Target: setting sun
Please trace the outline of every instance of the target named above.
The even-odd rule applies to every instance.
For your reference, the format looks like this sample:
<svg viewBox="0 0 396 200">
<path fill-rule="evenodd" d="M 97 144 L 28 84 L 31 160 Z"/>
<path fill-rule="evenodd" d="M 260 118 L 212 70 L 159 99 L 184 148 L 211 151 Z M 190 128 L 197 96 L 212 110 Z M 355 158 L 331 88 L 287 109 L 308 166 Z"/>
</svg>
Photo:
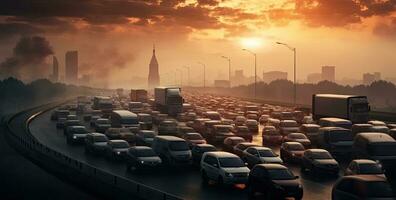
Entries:
<svg viewBox="0 0 396 200">
<path fill-rule="evenodd" d="M 262 44 L 262 39 L 260 38 L 242 38 L 241 41 L 242 46 L 246 48 L 257 48 L 261 46 Z"/>
</svg>

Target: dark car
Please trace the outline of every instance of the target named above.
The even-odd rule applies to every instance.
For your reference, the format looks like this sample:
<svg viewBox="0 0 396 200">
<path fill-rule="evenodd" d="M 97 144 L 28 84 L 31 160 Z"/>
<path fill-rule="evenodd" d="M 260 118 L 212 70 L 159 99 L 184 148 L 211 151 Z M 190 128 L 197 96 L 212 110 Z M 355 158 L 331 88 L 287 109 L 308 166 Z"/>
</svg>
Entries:
<svg viewBox="0 0 396 200">
<path fill-rule="evenodd" d="M 73 126 L 82 126 L 82 123 L 78 120 L 66 120 L 63 127 L 64 131 L 64 135 L 67 135 L 67 128 Z"/>
<path fill-rule="evenodd" d="M 207 135 L 207 138 L 209 142 L 216 143 L 223 142 L 226 138 L 230 137 L 235 136 L 233 132 L 232 134 L 232 126 L 230 125 L 214 125 L 213 128 L 213 130 L 211 134 Z"/>
<path fill-rule="evenodd" d="M 139 146 L 151 146 L 151 145 L 153 142 L 155 136 L 156 136 L 154 131 L 150 130 L 140 130 L 136 135 L 136 145 Z"/>
<path fill-rule="evenodd" d="M 225 139 L 224 138 L 223 146 L 223 150 L 229 152 L 233 152 L 233 150 L 234 146 L 240 143 L 245 142 L 247 141 L 244 138 L 236 136 L 231 136 L 233 137 L 229 137 Z"/>
<path fill-rule="evenodd" d="M 390 200 L 394 200 L 396 196 L 391 186 L 387 181 L 386 177 L 375 175 L 354 175 L 350 176 L 345 176 L 341 178 L 337 181 L 333 187 L 332 192 L 332 200 L 352 200 L 373 199 Z"/>
<path fill-rule="evenodd" d="M 85 138 L 89 132 L 88 131 L 85 127 L 86 126 L 71 126 L 67 127 L 66 135 L 66 139 L 68 144 L 82 144 L 85 142 Z"/>
<path fill-rule="evenodd" d="M 262 137 L 262 144 L 280 144 L 282 141 L 283 137 L 280 133 L 276 128 L 277 127 L 271 126 L 266 126 L 263 128 Z"/>
<path fill-rule="evenodd" d="M 125 155 L 129 148 L 129 145 L 127 141 L 123 140 L 109 140 L 106 147 L 105 156 L 109 159 L 116 160 L 120 160 L 124 159 Z"/>
<path fill-rule="evenodd" d="M 205 139 L 205 138 L 202 137 L 201 134 L 197 133 L 186 133 L 182 138 L 186 140 L 190 147 L 191 148 L 196 145 L 199 144 L 205 144 L 207 143 Z"/>
<path fill-rule="evenodd" d="M 302 133 L 289 133 L 288 135 L 283 138 L 284 142 L 298 142 L 302 144 L 305 148 L 310 148 L 311 144 L 311 142 L 307 137 L 307 136 Z"/>
<path fill-rule="evenodd" d="M 217 151 L 216 147 L 212 145 L 208 144 L 198 144 L 194 146 L 193 145 L 192 152 L 192 156 L 193 164 L 198 166 L 200 163 L 202 156 L 205 152 L 210 152 Z"/>
<path fill-rule="evenodd" d="M 104 133 L 107 129 L 111 127 L 111 125 L 109 119 L 104 118 L 100 118 L 95 121 L 94 126 L 96 132 Z"/>
<path fill-rule="evenodd" d="M 305 150 L 304 146 L 301 143 L 297 142 L 286 142 L 282 144 L 280 148 L 280 155 L 281 159 L 285 162 L 301 162 Z"/>
<path fill-rule="evenodd" d="M 323 149 L 307 149 L 309 150 L 305 150 L 302 160 L 301 170 L 304 172 L 304 171 L 308 170 L 315 176 L 317 176 L 323 173 L 325 173 L 335 175 L 339 176 L 338 175 L 340 168 L 338 162 L 333 158 L 329 152 Z"/>
<path fill-rule="evenodd" d="M 244 138 L 245 140 L 251 142 L 253 138 L 253 137 L 252 133 L 247 126 L 236 126 L 233 130 L 233 131 L 236 136 Z"/>
<path fill-rule="evenodd" d="M 155 168 L 160 166 L 162 162 L 161 158 L 155 153 L 151 147 L 143 146 L 135 146 L 129 148 L 125 156 L 125 158 L 127 165 L 127 169 L 130 170 L 150 169 Z"/>
<path fill-rule="evenodd" d="M 178 132 L 178 125 L 176 121 L 174 120 L 165 120 L 161 122 L 160 122 L 158 126 L 158 134 L 161 135 L 170 135 L 177 136 Z"/>
<path fill-rule="evenodd" d="M 279 126 L 280 133 L 284 136 L 285 136 L 290 133 L 297 132 L 299 131 L 299 127 L 298 123 L 294 120 L 281 120 Z"/>
<path fill-rule="evenodd" d="M 318 138 L 318 145 L 319 147 L 327 150 L 332 154 L 336 156 L 337 155 L 348 156 L 352 154 L 353 152 L 353 137 L 351 131 L 348 129 L 337 127 L 324 127 L 320 129 L 320 130 Z"/>
<path fill-rule="evenodd" d="M 241 143 L 240 143 L 234 146 L 233 151 L 233 153 L 237 155 L 242 158 L 243 158 L 244 154 L 244 152 L 247 148 L 251 147 L 255 147 L 259 145 L 253 143 L 247 142 L 243 142 Z"/>
<path fill-rule="evenodd" d="M 107 146 L 108 139 L 104 134 L 100 133 L 88 133 L 86 137 L 85 138 L 85 150 L 87 153 L 98 154 L 96 155 L 103 154 Z"/>
<path fill-rule="evenodd" d="M 302 199 L 303 195 L 303 188 L 299 180 L 299 177 L 294 175 L 288 168 L 282 165 L 278 164 L 258 164 L 251 170 L 249 175 L 248 184 L 249 198 L 251 199 L 255 197 L 257 193 L 261 194 L 265 199 L 284 199 L 288 197 L 292 197 L 297 200 Z"/>
<path fill-rule="evenodd" d="M 355 159 L 357 160 L 352 160 L 349 165 L 345 170 L 345 175 L 384 175 L 380 164 L 372 160 L 362 159 Z"/>
</svg>

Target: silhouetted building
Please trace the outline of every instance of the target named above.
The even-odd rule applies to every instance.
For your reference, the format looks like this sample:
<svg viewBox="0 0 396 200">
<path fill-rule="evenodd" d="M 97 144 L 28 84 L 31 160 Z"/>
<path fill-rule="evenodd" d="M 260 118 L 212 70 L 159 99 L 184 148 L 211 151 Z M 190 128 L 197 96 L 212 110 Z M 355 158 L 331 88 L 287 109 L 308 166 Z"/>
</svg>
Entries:
<svg viewBox="0 0 396 200">
<path fill-rule="evenodd" d="M 51 77 L 50 75 L 50 80 L 54 82 L 58 82 L 59 80 L 59 66 L 57 58 L 54 55 L 53 58 L 53 71 Z"/>
<path fill-rule="evenodd" d="M 227 80 L 215 80 L 214 83 L 214 87 L 219 87 L 226 88 L 230 87 L 230 82 Z"/>
<path fill-rule="evenodd" d="M 381 76 L 380 72 L 374 72 L 373 74 L 369 73 L 364 73 L 363 76 L 363 84 L 365 85 L 369 85 L 374 82 L 377 81 L 381 80 Z"/>
<path fill-rule="evenodd" d="M 331 82 L 335 82 L 335 66 L 322 66 L 322 80 L 326 80 Z"/>
<path fill-rule="evenodd" d="M 381 73 L 379 72 L 374 72 L 374 77 L 376 81 L 381 80 Z"/>
<path fill-rule="evenodd" d="M 321 81 L 322 81 L 322 74 L 320 73 L 310 73 L 312 74 L 308 74 L 307 77 L 307 83 L 311 83 L 315 84 Z"/>
<path fill-rule="evenodd" d="M 263 75 L 263 81 L 267 83 L 269 83 L 276 80 L 287 80 L 288 76 L 288 73 L 287 72 L 277 71 L 271 71 L 267 72 L 264 72 Z"/>
<path fill-rule="evenodd" d="M 159 86 L 160 82 L 159 71 L 159 66 L 155 53 L 155 46 L 153 46 L 153 53 L 149 66 L 148 84 L 148 88 L 154 88 L 158 86 Z"/>
<path fill-rule="evenodd" d="M 78 51 L 68 51 L 67 53 L 66 51 L 65 62 L 65 74 L 66 82 L 71 83 L 73 83 L 77 81 L 78 79 Z"/>
</svg>

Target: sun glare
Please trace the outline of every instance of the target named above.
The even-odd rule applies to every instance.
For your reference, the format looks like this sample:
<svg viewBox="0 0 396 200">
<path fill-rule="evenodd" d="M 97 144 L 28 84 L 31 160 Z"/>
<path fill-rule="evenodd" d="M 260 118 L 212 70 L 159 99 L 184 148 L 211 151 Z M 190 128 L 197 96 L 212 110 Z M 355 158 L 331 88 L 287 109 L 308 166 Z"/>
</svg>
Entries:
<svg viewBox="0 0 396 200">
<path fill-rule="evenodd" d="M 262 39 L 258 38 L 242 38 L 241 41 L 242 46 L 245 48 L 257 48 L 261 46 L 262 44 Z"/>
</svg>

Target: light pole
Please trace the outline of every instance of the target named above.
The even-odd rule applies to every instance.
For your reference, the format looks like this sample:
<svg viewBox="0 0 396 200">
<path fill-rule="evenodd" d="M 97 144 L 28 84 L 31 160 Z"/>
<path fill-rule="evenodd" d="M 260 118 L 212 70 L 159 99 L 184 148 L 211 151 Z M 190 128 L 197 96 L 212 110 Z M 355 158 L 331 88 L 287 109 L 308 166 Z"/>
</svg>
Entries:
<svg viewBox="0 0 396 200">
<path fill-rule="evenodd" d="M 276 44 L 285 46 L 286 47 L 290 50 L 293 51 L 294 61 L 294 94 L 293 101 L 294 107 L 296 107 L 296 103 L 297 91 L 296 74 L 296 48 L 292 47 L 285 43 L 280 42 L 276 42 Z"/>
<path fill-rule="evenodd" d="M 231 59 L 229 57 L 223 56 L 221 57 L 227 60 L 228 60 L 229 68 L 229 85 L 231 88 Z"/>
<path fill-rule="evenodd" d="M 204 63 L 200 62 L 197 63 L 203 66 L 203 87 L 206 88 L 206 65 Z"/>
<path fill-rule="evenodd" d="M 188 75 L 187 73 L 188 77 L 188 86 L 191 86 L 190 77 L 190 67 L 186 66 L 182 66 L 186 69 L 187 69 Z"/>
<path fill-rule="evenodd" d="M 180 71 L 180 87 L 183 87 L 183 80 L 182 82 L 183 78 L 183 74 L 181 69 L 176 69 L 179 73 Z"/>
<path fill-rule="evenodd" d="M 255 76 L 254 87 L 254 97 L 256 100 L 257 96 L 257 54 L 247 49 L 242 49 L 242 50 L 247 52 L 253 55 L 254 57 L 254 62 L 255 74 L 254 78 Z"/>
</svg>

